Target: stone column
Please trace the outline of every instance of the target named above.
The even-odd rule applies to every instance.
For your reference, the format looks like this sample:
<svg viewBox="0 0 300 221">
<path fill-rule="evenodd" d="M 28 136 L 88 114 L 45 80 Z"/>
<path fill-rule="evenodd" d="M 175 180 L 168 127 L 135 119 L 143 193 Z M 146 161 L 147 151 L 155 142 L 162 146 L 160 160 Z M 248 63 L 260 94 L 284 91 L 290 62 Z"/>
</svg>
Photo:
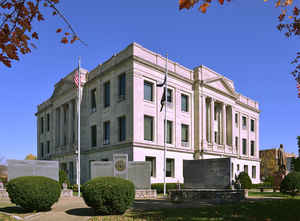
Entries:
<svg viewBox="0 0 300 221">
<path fill-rule="evenodd" d="M 251 146 L 250 135 L 250 125 L 251 123 L 249 115 L 247 115 L 246 118 L 247 134 L 248 134 L 247 139 L 247 148 L 246 150 L 248 158 L 250 157 Z"/>
<path fill-rule="evenodd" d="M 71 99 L 69 103 L 68 104 L 69 108 L 68 125 L 68 136 L 69 150 L 73 149 L 72 148 L 73 143 L 72 142 L 72 134 L 73 130 L 72 123 L 73 119 L 72 118 L 73 108 L 72 101 Z"/>
<path fill-rule="evenodd" d="M 231 113 L 232 115 L 231 120 L 231 124 L 232 128 L 231 126 L 232 134 L 231 132 L 232 140 L 231 138 L 232 142 L 232 152 L 235 152 L 236 148 L 235 143 L 235 113 L 232 105 L 231 108 Z"/>
<path fill-rule="evenodd" d="M 60 106 L 60 146 L 64 145 L 63 144 L 64 138 L 64 110 L 63 106 L 64 105 Z"/>
<path fill-rule="evenodd" d="M 210 127 L 211 126 L 210 130 L 211 134 L 211 144 L 213 145 L 215 144 L 215 140 L 214 127 L 214 113 L 215 115 L 214 110 L 215 109 L 214 106 L 215 99 L 211 98 L 211 105 L 210 103 L 211 109 L 211 123 Z"/>
<path fill-rule="evenodd" d="M 259 158 L 259 118 L 258 118 L 256 119 L 255 120 L 255 139 L 256 137 L 255 142 L 255 157 L 258 158 Z"/>
<path fill-rule="evenodd" d="M 206 96 L 202 95 L 204 96 L 201 96 L 202 102 L 202 148 L 203 150 L 205 145 L 206 147 L 207 143 L 207 126 L 206 111 L 207 111 L 206 108 Z"/>
<path fill-rule="evenodd" d="M 222 135 L 223 141 L 223 145 L 226 146 L 226 134 L 227 136 L 226 131 L 226 105 L 224 102 L 222 105 L 222 133 L 223 137 Z"/>
</svg>

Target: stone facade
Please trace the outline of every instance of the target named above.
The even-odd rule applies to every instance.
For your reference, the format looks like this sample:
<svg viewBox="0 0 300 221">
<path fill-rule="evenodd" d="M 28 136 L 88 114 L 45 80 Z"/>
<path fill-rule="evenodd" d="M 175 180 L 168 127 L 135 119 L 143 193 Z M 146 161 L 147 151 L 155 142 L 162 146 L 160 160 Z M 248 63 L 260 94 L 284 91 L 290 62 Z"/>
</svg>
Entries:
<svg viewBox="0 0 300 221">
<path fill-rule="evenodd" d="M 164 81 L 166 58 L 145 48 L 133 42 L 126 48 L 89 72 L 84 69 L 80 70 L 87 75 L 87 81 L 82 91 L 81 116 L 81 183 L 90 179 L 90 165 L 92 161 L 111 161 L 114 153 L 126 153 L 130 161 L 149 161 L 153 166 L 151 183 L 158 183 L 163 182 L 164 124 L 164 111 L 160 112 L 163 89 L 155 85 Z M 168 65 L 168 87 L 167 118 L 168 122 L 167 165 L 167 182 L 183 182 L 183 160 L 232 157 L 232 174 L 236 175 L 245 169 L 249 174 L 255 184 L 260 182 L 259 167 L 259 107 L 257 102 L 243 96 L 235 91 L 233 81 L 202 65 L 192 70 L 177 63 L 169 60 Z M 72 82 L 75 70 L 56 83 L 53 96 L 38 106 L 37 117 L 37 145 L 38 159 L 45 159 L 58 160 L 61 168 L 67 171 L 72 182 L 76 182 L 76 157 L 75 152 L 77 140 L 77 134 L 76 91 Z"/>
</svg>

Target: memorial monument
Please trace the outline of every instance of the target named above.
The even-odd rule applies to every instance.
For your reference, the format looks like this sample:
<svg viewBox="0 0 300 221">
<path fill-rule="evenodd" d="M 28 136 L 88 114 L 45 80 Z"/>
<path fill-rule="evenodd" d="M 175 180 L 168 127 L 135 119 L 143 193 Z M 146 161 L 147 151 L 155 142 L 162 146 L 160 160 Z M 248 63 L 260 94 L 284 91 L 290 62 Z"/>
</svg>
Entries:
<svg viewBox="0 0 300 221">
<path fill-rule="evenodd" d="M 275 172 L 273 176 L 274 178 L 273 191 L 276 192 L 276 190 L 280 190 L 280 185 L 286 175 L 287 171 L 286 160 L 285 154 L 283 146 L 283 144 L 280 144 L 280 148 L 277 151 L 277 157 L 276 155 L 277 161 L 278 171 Z"/>
<path fill-rule="evenodd" d="M 183 162 L 184 189 L 178 190 L 170 190 L 169 195 L 170 199 L 174 201 L 199 200 L 205 200 L 228 201 L 238 201 L 244 199 L 247 194 L 247 191 L 238 189 L 234 190 L 232 189 L 231 158 L 220 158 L 216 159 L 187 160 L 185 160 Z"/>
<path fill-rule="evenodd" d="M 151 165 L 149 162 L 141 161 L 128 161 L 128 154 L 113 154 L 113 161 L 95 161 L 91 162 L 91 179 L 96 178 L 94 177 L 115 176 L 120 177 L 129 180 L 134 183 L 136 190 L 136 199 L 143 199 L 156 198 L 156 190 L 151 190 Z"/>
</svg>

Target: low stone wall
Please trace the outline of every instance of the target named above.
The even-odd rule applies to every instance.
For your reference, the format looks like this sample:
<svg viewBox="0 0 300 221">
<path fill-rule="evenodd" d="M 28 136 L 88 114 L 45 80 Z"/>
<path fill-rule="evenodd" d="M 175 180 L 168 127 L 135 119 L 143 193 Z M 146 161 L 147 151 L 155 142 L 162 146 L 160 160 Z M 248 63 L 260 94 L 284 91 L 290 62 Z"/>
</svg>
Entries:
<svg viewBox="0 0 300 221">
<path fill-rule="evenodd" d="M 190 201 L 197 200 L 195 201 L 206 200 L 227 201 L 239 201 L 245 199 L 248 195 L 248 190 L 237 190 L 217 189 L 183 189 L 181 190 L 169 190 L 169 197 L 171 201 Z"/>
<path fill-rule="evenodd" d="M 69 189 L 63 189 L 61 192 L 61 197 L 73 197 L 73 190 Z"/>
<path fill-rule="evenodd" d="M 135 199 L 155 199 L 157 198 L 157 194 L 156 190 L 152 189 L 137 189 L 135 195 Z"/>
<path fill-rule="evenodd" d="M 0 201 L 5 201 L 10 200 L 8 194 L 8 192 L 4 189 L 0 189 Z"/>
</svg>

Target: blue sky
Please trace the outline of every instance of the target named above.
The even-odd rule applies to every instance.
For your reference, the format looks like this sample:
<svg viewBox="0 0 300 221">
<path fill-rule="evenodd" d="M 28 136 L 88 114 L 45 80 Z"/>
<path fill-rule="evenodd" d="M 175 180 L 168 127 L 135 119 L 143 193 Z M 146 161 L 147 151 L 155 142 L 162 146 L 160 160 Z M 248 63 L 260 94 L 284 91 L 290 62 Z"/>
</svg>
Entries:
<svg viewBox="0 0 300 221">
<path fill-rule="evenodd" d="M 82 66 L 90 70 L 124 48 L 129 44 L 134 41 L 153 51 L 163 54 L 168 53 L 171 59 L 189 68 L 203 64 L 233 80 L 237 91 L 259 102 L 261 111 L 260 120 L 260 149 L 277 147 L 282 143 L 287 151 L 297 153 L 296 136 L 300 136 L 300 100 L 297 96 L 296 83 L 289 74 L 294 69 L 290 62 L 299 48 L 299 39 L 288 39 L 276 29 L 277 20 L 280 10 L 274 8 L 272 1 L 266 3 L 262 0 L 236 1 L 221 7 L 211 6 L 206 14 L 202 14 L 195 9 L 178 11 L 178 0 L 161 0 L 143 1 L 139 0 L 91 1 L 62 1 L 58 6 L 69 20 L 82 39 L 88 43 L 87 48 L 78 42 L 71 45 L 63 45 L 59 42 L 61 36 L 55 33 L 56 29 L 64 26 L 63 22 L 56 17 L 52 17 L 48 11 L 46 21 L 36 24 L 34 28 L 39 34 L 40 40 L 35 42 L 38 48 L 28 55 L 22 56 L 20 62 L 14 62 L 12 68 L 7 68 L 0 64 L 1 83 L 0 90 L 0 156 L 4 156 L 9 159 L 23 159 L 27 154 L 32 153 L 36 154 L 36 119 L 34 115 L 39 104 L 51 96 L 55 83 L 75 68 L 78 55 L 82 57 Z"/>
</svg>

